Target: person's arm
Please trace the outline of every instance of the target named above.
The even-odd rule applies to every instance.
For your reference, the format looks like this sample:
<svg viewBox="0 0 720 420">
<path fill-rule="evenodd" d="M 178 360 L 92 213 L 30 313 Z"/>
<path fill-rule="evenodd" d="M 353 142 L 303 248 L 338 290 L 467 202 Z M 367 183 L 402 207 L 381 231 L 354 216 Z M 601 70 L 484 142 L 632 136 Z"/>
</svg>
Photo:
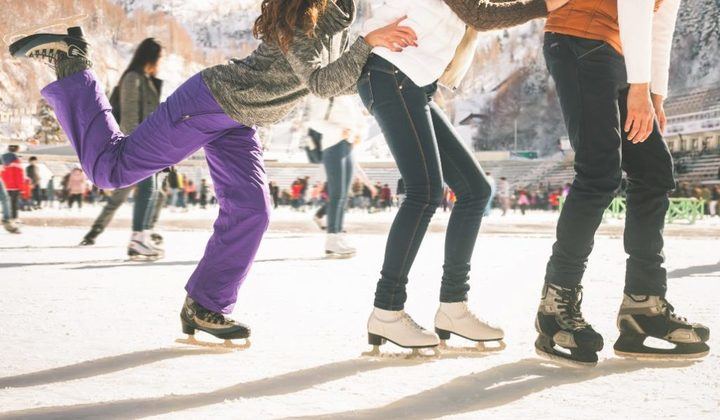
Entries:
<svg viewBox="0 0 720 420">
<path fill-rule="evenodd" d="M 624 130 L 627 134 L 628 140 L 634 143 L 644 142 L 652 132 L 654 120 L 654 110 L 650 95 L 652 44 L 652 28 L 653 24 L 654 0 L 618 0 L 618 19 L 620 35 L 627 74 L 627 81 L 630 85 L 627 102 L 627 116 Z"/>
<path fill-rule="evenodd" d="M 670 62 L 673 36 L 676 24 L 678 12 L 680 6 L 681 0 L 666 0 L 661 6 L 654 16 L 652 33 L 653 37 L 650 92 L 655 111 L 661 132 L 665 131 L 667 120 L 664 110 L 664 100 L 667 96 L 668 92 Z"/>
<path fill-rule="evenodd" d="M 559 0 L 551 0 L 553 7 L 544 0 L 505 0 L 501 1 L 483 0 L 444 0 L 447 5 L 469 26 L 478 31 L 485 31 L 510 27 L 521 24 L 533 19 L 547 16 L 549 7 L 553 9 L 560 6 L 553 6 Z M 558 3 L 564 5 L 567 1 L 562 0 Z"/>
<path fill-rule="evenodd" d="M 399 52 L 405 47 L 415 44 L 417 37 L 413 30 L 399 24 L 406 17 L 402 17 L 383 27 L 370 32 L 363 37 L 359 37 L 340 58 L 325 66 L 322 65 L 322 44 L 300 31 L 296 32 L 294 40 L 285 55 L 296 76 L 305 84 L 311 93 L 322 98 L 330 98 L 351 90 L 356 83 L 367 60 L 373 48 L 379 46 L 383 46 Z"/>
<path fill-rule="evenodd" d="M 121 110 L 120 125 L 121 130 L 126 134 L 131 133 L 141 122 L 140 111 L 143 104 L 140 104 L 141 96 L 140 92 L 142 80 L 141 79 L 142 76 L 132 70 L 123 77 L 120 87 L 120 106 Z"/>
</svg>

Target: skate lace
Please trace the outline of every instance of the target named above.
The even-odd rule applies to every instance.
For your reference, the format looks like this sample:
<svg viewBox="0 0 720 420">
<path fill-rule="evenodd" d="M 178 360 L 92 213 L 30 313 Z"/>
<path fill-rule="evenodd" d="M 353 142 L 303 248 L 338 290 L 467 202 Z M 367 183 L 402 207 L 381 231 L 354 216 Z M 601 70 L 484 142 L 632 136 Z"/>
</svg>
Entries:
<svg viewBox="0 0 720 420">
<path fill-rule="evenodd" d="M 672 320 L 677 321 L 683 323 L 687 323 L 687 318 L 685 317 L 680 316 L 674 313 L 675 308 L 668 302 L 666 300 L 662 299 L 662 308 L 665 315 Z"/>
<path fill-rule="evenodd" d="M 583 299 L 582 286 L 578 286 L 573 289 L 566 289 L 564 288 L 557 291 L 560 298 L 557 302 L 559 303 L 557 308 L 561 309 L 560 315 L 563 320 L 577 329 L 581 329 L 590 325 L 585 321 L 581 311 L 581 304 Z"/>
<path fill-rule="evenodd" d="M 422 327 L 413 320 L 407 313 L 403 313 L 403 315 L 401 319 L 403 323 L 404 323 L 412 328 L 420 330 L 424 330 L 424 328 Z"/>
<path fill-rule="evenodd" d="M 29 54 L 30 58 L 39 60 L 54 70 L 59 59 L 61 57 L 62 51 L 51 48 L 49 49 L 36 50 Z"/>
<path fill-rule="evenodd" d="M 230 320 L 226 319 L 221 313 L 211 312 L 212 311 L 207 311 L 204 315 L 203 317 L 206 322 L 210 322 L 210 323 L 223 325 L 228 324 Z"/>
</svg>

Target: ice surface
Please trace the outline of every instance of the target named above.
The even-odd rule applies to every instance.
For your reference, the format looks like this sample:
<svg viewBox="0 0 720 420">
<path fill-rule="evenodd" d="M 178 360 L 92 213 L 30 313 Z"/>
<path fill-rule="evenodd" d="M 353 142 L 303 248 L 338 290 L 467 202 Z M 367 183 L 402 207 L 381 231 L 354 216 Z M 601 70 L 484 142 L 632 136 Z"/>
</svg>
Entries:
<svg viewBox="0 0 720 420">
<path fill-rule="evenodd" d="M 617 335 L 614 323 L 622 292 L 625 258 L 619 236 L 599 236 L 585 281 L 584 315 L 607 338 L 598 368 L 581 371 L 557 368 L 535 357 L 533 320 L 552 237 L 553 214 L 490 218 L 487 231 L 506 224 L 546 227 L 536 233 L 482 233 L 474 254 L 470 303 L 481 317 L 506 329 L 507 350 L 480 358 L 454 358 L 422 362 L 374 361 L 358 357 L 367 349 L 365 327 L 382 258 L 389 215 L 349 214 L 350 225 L 372 234 L 350 236 L 360 252 L 353 260 L 323 260 L 323 235 L 312 230 L 308 214 L 279 211 L 232 316 L 252 325 L 254 346 L 243 352 L 225 353 L 188 349 L 172 342 L 181 335 L 178 314 L 184 295 L 183 286 L 201 255 L 209 230 L 165 230 L 167 259 L 152 264 L 126 263 L 124 253 L 129 231 L 110 228 L 93 248 L 76 248 L 85 228 L 26 226 L 21 236 L 0 235 L 0 418 L 44 416 L 55 418 L 108 417 L 221 418 L 256 419 L 311 416 L 377 418 L 587 418 L 717 418 L 720 401 L 720 364 L 715 335 L 711 335 L 711 355 L 696 364 L 624 361 L 613 356 L 611 347 Z M 707 324 L 715 334 L 720 328 L 720 270 L 716 221 L 703 226 L 672 228 L 695 233 L 667 238 L 669 297 L 679 313 Z M 430 329 L 437 303 L 444 235 L 431 232 L 425 240 L 411 275 L 407 310 L 421 324 Z M 173 221 L 187 219 L 210 224 L 213 212 L 165 213 L 166 226 L 175 227 Z M 68 211 L 44 211 L 27 222 L 40 225 L 43 216 L 50 225 Z M 93 216 L 98 209 L 87 209 L 73 219 Z M 446 221 L 446 214 L 436 219 L 434 232 Z M 119 216 L 121 224 L 130 211 L 124 207 Z"/>
</svg>

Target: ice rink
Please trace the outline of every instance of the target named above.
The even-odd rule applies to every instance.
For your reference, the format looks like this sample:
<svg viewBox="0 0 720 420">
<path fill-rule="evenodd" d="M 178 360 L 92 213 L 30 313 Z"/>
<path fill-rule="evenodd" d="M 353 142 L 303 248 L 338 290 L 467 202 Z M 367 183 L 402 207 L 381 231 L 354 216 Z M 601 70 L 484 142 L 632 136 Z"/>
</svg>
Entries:
<svg viewBox="0 0 720 420">
<path fill-rule="evenodd" d="M 717 335 L 720 330 L 720 224 L 717 220 L 669 227 L 666 248 L 670 300 L 679 314 L 711 327 L 711 354 L 700 362 L 648 362 L 617 359 L 611 349 L 616 337 L 615 316 L 621 300 L 624 272 L 621 223 L 612 221 L 601 229 L 585 280 L 584 315 L 607 340 L 596 369 L 561 368 L 536 357 L 533 346 L 536 335 L 533 327 L 545 266 L 553 240 L 554 214 L 492 216 L 479 236 L 473 261 L 470 303 L 479 316 L 505 329 L 507 348 L 504 352 L 425 360 L 370 360 L 359 356 L 367 349 L 365 323 L 370 312 L 391 214 L 349 214 L 348 226 L 360 253 L 352 260 L 324 260 L 323 235 L 309 222 L 310 214 L 278 211 L 232 317 L 253 327 L 252 348 L 230 353 L 191 348 L 173 343 L 180 336 L 179 311 L 185 294 L 183 287 L 203 251 L 215 210 L 168 213 L 163 218 L 167 258 L 154 263 L 130 263 L 125 257 L 129 208 L 123 208 L 117 224 L 102 236 L 95 248 L 76 247 L 99 208 L 79 212 L 47 211 L 27 216 L 23 235 L 0 234 L 0 418 L 213 418 L 264 419 L 293 417 L 395 419 L 437 418 L 470 419 L 616 419 L 717 419 L 720 415 L 720 360 Z M 437 216 L 411 273 L 406 310 L 424 327 L 431 328 L 437 304 L 442 262 L 445 214 Z M 401 350 L 389 344 L 382 349 L 394 352 Z"/>
</svg>

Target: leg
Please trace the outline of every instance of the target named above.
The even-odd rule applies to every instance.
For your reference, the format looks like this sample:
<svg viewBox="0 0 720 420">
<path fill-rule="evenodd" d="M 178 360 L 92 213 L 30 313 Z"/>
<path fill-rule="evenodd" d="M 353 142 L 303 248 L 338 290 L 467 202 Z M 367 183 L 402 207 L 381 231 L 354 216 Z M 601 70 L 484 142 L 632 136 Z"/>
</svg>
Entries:
<svg viewBox="0 0 720 420">
<path fill-rule="evenodd" d="M 623 168 L 627 174 L 628 185 L 627 190 L 627 207 L 624 240 L 625 250 L 629 257 L 627 261 L 625 294 L 665 296 L 667 277 L 666 271 L 663 267 L 664 260 L 663 247 L 664 243 L 663 232 L 666 214 L 669 206 L 669 192 L 675 188 L 672 157 L 656 123 L 653 132 L 644 143 L 633 144 L 623 137 Z M 627 91 L 622 91 L 620 101 L 620 108 L 623 124 L 627 113 Z"/>
<path fill-rule="evenodd" d="M 345 148 L 343 163 L 343 179 L 340 185 L 342 189 L 341 192 L 339 212 L 338 232 L 342 233 L 344 230 L 344 219 L 346 210 L 348 203 L 349 193 L 353 178 L 354 172 L 354 162 L 352 145 L 344 141 L 344 150 Z"/>
<path fill-rule="evenodd" d="M 167 197 L 161 188 L 156 188 L 156 194 L 155 205 L 153 211 L 152 217 L 149 228 L 149 229 L 153 231 L 158 221 L 163 208 L 165 205 Z"/>
<path fill-rule="evenodd" d="M 398 311 L 404 308 L 408 275 L 428 226 L 429 222 L 439 205 L 442 197 L 443 185 L 438 148 L 426 92 L 401 73 L 381 68 L 374 70 L 373 64 L 368 63 L 369 75 L 363 76 L 358 85 L 361 97 L 366 107 L 373 113 L 383 132 L 406 185 L 407 196 L 399 210 L 392 225 L 387 242 L 383 266 L 375 297 L 375 307 L 385 310 Z"/>
<path fill-rule="evenodd" d="M 333 234 L 340 233 L 340 214 L 343 177 L 343 141 L 326 149 L 323 153 L 323 164 L 325 168 L 327 181 L 328 195 L 327 214 L 328 218 L 327 223 L 327 234 Z"/>
<path fill-rule="evenodd" d="M 132 229 L 135 232 L 141 232 L 148 229 L 152 219 L 156 196 L 155 185 L 155 176 L 153 175 L 142 181 L 137 184 L 134 197 L 134 205 Z"/>
<path fill-rule="evenodd" d="M 490 186 L 481 167 L 461 139 L 444 113 L 434 102 L 430 106 L 439 148 L 444 178 L 449 187 L 455 192 L 457 199 L 448 223 L 445 245 L 445 256 L 440 301 L 448 303 L 467 301 L 467 297 L 470 263 L 484 211 L 490 195 Z"/>
<path fill-rule="evenodd" d="M 0 179 L 0 206 L 2 210 L 2 221 L 5 222 L 11 220 L 11 215 L 9 202 L 8 198 L 9 196 L 5 187 L 4 183 Z"/>
<path fill-rule="evenodd" d="M 556 83 L 563 113 L 571 142 L 576 154 L 575 161 L 575 178 L 558 220 L 557 237 L 547 269 L 545 281 L 567 288 L 573 288 L 580 284 L 590 254 L 594 244 L 594 236 L 604 213 L 621 182 L 620 157 L 620 112 L 618 107 L 619 87 L 625 80 L 624 59 L 601 42 L 571 37 L 559 37 L 557 41 L 546 37 L 545 52 L 549 70 Z"/>
<path fill-rule="evenodd" d="M 126 202 L 133 188 L 134 187 L 128 187 L 114 190 L 108 199 L 100 214 L 96 219 L 92 226 L 91 231 L 95 237 L 101 234 L 109 224 L 113 218 L 117 210 L 122 204 Z"/>
<path fill-rule="evenodd" d="M 13 191 L 9 191 L 10 202 L 11 212 L 10 217 L 11 215 L 11 219 L 18 219 L 19 203 L 20 192 L 16 190 L 11 190 Z"/>
<path fill-rule="evenodd" d="M 207 245 L 204 256 L 187 284 L 186 289 L 190 297 L 205 308 L 215 312 L 230 313 L 236 301 L 239 287 L 247 276 L 269 222 L 270 201 L 262 155 L 262 147 L 253 129 L 244 127 L 226 131 L 225 135 L 206 146 L 205 150 L 220 207 L 219 216 L 214 225 L 214 232 Z"/>
<path fill-rule="evenodd" d="M 221 135 L 223 131 L 239 125 L 223 113 L 199 74 L 188 80 L 176 91 L 130 135 L 123 135 L 112 115 L 110 105 L 99 82 L 91 71 L 84 71 L 51 83 L 42 92 L 55 111 L 61 125 L 70 139 L 84 170 L 94 184 L 102 188 L 115 188 L 131 185 L 183 160 L 200 148 Z"/>
</svg>

